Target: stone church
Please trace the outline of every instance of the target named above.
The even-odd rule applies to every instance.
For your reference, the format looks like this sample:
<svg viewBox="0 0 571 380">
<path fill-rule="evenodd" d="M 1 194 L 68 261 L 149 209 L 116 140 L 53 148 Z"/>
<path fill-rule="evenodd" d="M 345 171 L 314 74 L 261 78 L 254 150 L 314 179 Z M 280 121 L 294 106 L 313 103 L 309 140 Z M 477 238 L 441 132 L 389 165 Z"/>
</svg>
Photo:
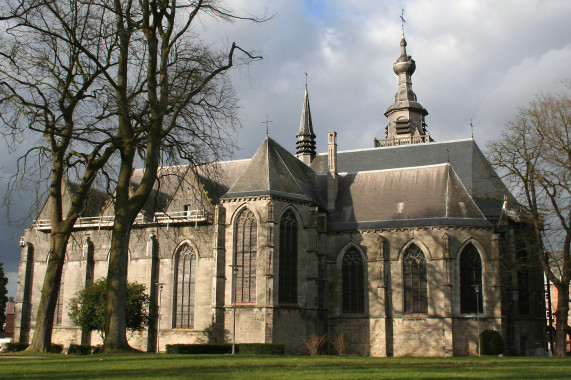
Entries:
<svg viewBox="0 0 571 380">
<path fill-rule="evenodd" d="M 151 299 L 150 314 L 158 316 L 145 331 L 129 334 L 130 343 L 141 350 L 164 351 L 166 344 L 220 342 L 257 343 L 285 343 L 286 353 L 307 353 L 305 342 L 311 337 L 327 335 L 330 351 L 342 335 L 347 353 L 376 356 L 444 356 L 477 354 L 477 332 L 492 328 L 502 333 L 508 354 L 521 354 L 545 343 L 545 312 L 542 274 L 533 257 L 525 219 L 502 200 L 513 198 L 473 139 L 438 142 L 429 135 L 425 121 L 428 111 L 418 102 L 410 81 L 417 65 L 407 53 L 403 35 L 400 55 L 392 67 L 399 80 L 394 102 L 384 113 L 388 120 L 385 139 L 375 139 L 370 148 L 339 151 L 336 132 L 327 133 L 327 153 L 317 154 L 306 86 L 295 155 L 267 136 L 252 158 L 192 167 L 184 166 L 161 168 L 156 191 L 133 225 L 129 255 L 128 280 L 145 284 Z M 113 214 L 107 196 L 94 193 L 89 207 L 76 224 L 68 249 L 56 313 L 53 339 L 55 343 L 100 343 L 98 333 L 89 334 L 74 326 L 67 313 L 70 298 L 89 281 L 106 276 Z M 45 208 L 21 240 L 16 337 L 21 341 L 30 340 L 47 261 L 50 226 Z"/>
</svg>

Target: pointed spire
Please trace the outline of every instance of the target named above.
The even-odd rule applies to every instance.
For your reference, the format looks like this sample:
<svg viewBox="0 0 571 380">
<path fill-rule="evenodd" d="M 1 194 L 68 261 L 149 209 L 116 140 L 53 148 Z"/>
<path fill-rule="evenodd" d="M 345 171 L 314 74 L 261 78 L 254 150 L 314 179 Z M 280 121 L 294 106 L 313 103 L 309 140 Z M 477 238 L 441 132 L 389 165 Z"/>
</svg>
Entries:
<svg viewBox="0 0 571 380">
<path fill-rule="evenodd" d="M 412 89 L 412 83 L 411 78 L 416 69 L 415 61 L 407 53 L 406 49 L 407 43 L 405 38 L 403 29 L 401 41 L 400 40 L 401 53 L 393 65 L 393 70 L 399 79 L 398 86 L 398 90 L 396 94 L 394 103 L 385 111 L 384 115 L 388 118 L 387 135 L 387 140 L 391 140 L 401 138 L 410 138 L 417 137 L 418 142 L 428 142 L 430 139 L 426 132 L 426 126 L 424 118 L 428 113 L 426 109 L 417 101 L 416 95 Z"/>
<path fill-rule="evenodd" d="M 315 139 L 316 136 L 313 131 L 309 101 L 307 84 L 306 83 L 305 93 L 301 116 L 299 132 L 296 136 L 297 140 L 296 144 L 297 148 L 296 152 L 296 156 L 306 164 L 310 164 L 313 159 L 316 155 L 315 144 L 316 146 Z"/>
</svg>

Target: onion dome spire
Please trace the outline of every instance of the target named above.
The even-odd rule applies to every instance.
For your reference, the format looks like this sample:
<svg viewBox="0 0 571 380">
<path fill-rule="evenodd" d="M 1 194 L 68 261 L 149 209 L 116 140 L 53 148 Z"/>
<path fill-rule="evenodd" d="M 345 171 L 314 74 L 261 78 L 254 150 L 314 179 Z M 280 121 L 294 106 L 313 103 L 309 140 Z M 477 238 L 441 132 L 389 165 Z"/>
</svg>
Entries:
<svg viewBox="0 0 571 380">
<path fill-rule="evenodd" d="M 416 63 L 406 51 L 407 43 L 403 32 L 400 43 L 401 49 L 401 53 L 393 65 L 393 70 L 398 77 L 399 81 L 394 103 L 385 111 L 384 115 L 388 118 L 387 135 L 387 140 L 417 137 L 419 142 L 427 142 L 430 140 L 426 132 L 426 126 L 424 118 L 428 113 L 426 109 L 417 101 L 416 95 L 412 89 L 412 85 L 411 78 L 416 69 Z"/>
<path fill-rule="evenodd" d="M 301 116 L 299 132 L 296 136 L 297 137 L 296 148 L 296 155 L 300 160 L 309 165 L 316 155 L 316 150 L 315 148 L 316 144 L 315 140 L 316 136 L 313 131 L 307 84 L 305 85 L 305 93 Z"/>
</svg>

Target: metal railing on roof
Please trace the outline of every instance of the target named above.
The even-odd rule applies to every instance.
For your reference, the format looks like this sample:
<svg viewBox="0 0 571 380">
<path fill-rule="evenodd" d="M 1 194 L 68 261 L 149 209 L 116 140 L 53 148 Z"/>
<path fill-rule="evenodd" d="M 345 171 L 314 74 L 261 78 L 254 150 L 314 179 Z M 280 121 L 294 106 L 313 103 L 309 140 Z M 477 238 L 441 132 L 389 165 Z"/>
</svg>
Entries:
<svg viewBox="0 0 571 380">
<path fill-rule="evenodd" d="M 201 222 L 207 220 L 207 213 L 203 210 L 197 209 L 195 210 L 188 210 L 171 212 L 167 213 L 163 212 L 159 212 L 155 213 L 154 218 L 157 223 L 166 223 L 195 222 Z"/>
<path fill-rule="evenodd" d="M 388 139 L 380 139 L 382 140 L 375 139 L 375 147 L 386 147 L 395 146 L 408 145 L 422 143 L 427 143 L 431 141 L 429 134 L 420 136 L 416 136 L 396 137 Z"/>
<path fill-rule="evenodd" d="M 142 213 L 138 214 L 134 222 L 135 225 L 154 224 L 166 224 L 166 225 L 178 223 L 193 222 L 196 224 L 200 222 L 204 222 L 208 220 L 208 213 L 204 210 L 188 210 L 171 212 L 167 213 L 163 212 L 157 212 L 152 219 L 147 220 Z M 78 218 L 74 225 L 74 228 L 96 228 L 109 227 L 113 225 L 114 219 L 114 215 L 101 215 L 103 216 L 89 217 L 82 217 Z M 41 230 L 39 231 L 51 230 L 51 224 L 49 219 L 36 219 L 32 225 L 32 229 Z"/>
</svg>

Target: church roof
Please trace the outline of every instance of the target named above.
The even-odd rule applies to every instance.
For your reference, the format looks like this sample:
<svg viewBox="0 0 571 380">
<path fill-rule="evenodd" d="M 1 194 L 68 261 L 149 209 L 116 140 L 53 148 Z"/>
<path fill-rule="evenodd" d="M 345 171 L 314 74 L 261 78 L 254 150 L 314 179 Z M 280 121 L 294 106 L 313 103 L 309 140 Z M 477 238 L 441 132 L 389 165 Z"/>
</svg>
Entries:
<svg viewBox="0 0 571 380">
<path fill-rule="evenodd" d="M 330 230 L 340 230 L 354 228 L 373 228 L 430 225 L 473 225 L 490 226 L 452 168 L 448 163 L 429 166 L 347 173 L 339 173 L 339 189 L 335 210 L 329 219 Z"/>
<path fill-rule="evenodd" d="M 449 163 L 468 192 L 473 198 L 484 215 L 494 217 L 500 214 L 503 195 L 512 196 L 509 191 L 494 171 L 473 139 L 436 142 L 389 147 L 344 151 L 339 151 L 337 161 L 339 172 L 357 172 L 414 167 Z M 327 154 L 319 154 L 312 162 L 310 167 L 318 173 L 327 173 Z"/>
<path fill-rule="evenodd" d="M 308 174 L 309 168 L 271 138 L 267 137 L 249 162 L 247 166 L 229 190 L 224 196 L 224 198 L 240 196 L 257 195 L 279 195 L 314 201 L 319 204 L 318 199 L 312 189 L 312 185 Z"/>
</svg>

